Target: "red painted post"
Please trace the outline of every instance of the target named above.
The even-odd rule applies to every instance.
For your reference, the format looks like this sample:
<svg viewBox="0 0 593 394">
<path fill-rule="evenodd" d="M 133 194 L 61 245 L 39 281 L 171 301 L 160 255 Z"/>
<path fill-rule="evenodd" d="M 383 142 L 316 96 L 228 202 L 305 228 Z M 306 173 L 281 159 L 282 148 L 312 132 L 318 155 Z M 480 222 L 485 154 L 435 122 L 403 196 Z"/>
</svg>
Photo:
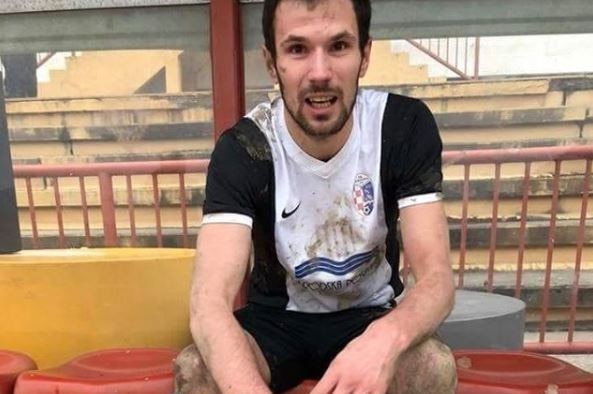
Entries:
<svg viewBox="0 0 593 394">
<path fill-rule="evenodd" d="M 527 219 L 527 213 L 529 193 L 529 189 L 531 166 L 531 162 L 526 162 L 525 165 L 524 175 L 522 187 L 522 194 L 521 215 L 519 235 L 519 246 L 517 264 L 517 269 L 515 289 L 515 298 L 520 298 L 521 294 L 522 281 L 525 247 L 525 243 Z"/>
<path fill-rule="evenodd" d="M 550 221 L 548 233 L 546 266 L 544 284 L 542 291 L 541 311 L 541 318 L 539 328 L 539 342 L 541 343 L 545 342 L 548 312 L 549 312 L 551 279 L 553 260 L 553 255 L 555 246 L 556 228 L 556 217 L 558 210 L 561 169 L 562 162 L 559 160 L 555 160 L 555 166 L 550 214 Z"/>
<path fill-rule="evenodd" d="M 495 165 L 495 176 L 493 188 L 493 202 L 490 233 L 489 259 L 487 277 L 487 292 L 493 292 L 494 269 L 495 261 L 498 217 L 499 201 L 501 177 L 501 163 L 496 162 Z"/>
<path fill-rule="evenodd" d="M 162 225 L 161 219 L 160 198 L 160 194 L 158 180 L 158 174 L 154 173 L 156 174 L 152 174 L 153 199 L 155 218 L 157 244 L 158 248 L 163 246 Z"/>
<path fill-rule="evenodd" d="M 85 244 L 87 247 L 91 247 L 90 228 L 89 214 L 86 193 L 85 178 L 81 176 L 79 178 L 79 184 L 81 196 L 81 204 L 83 220 L 84 225 L 85 237 Z"/>
<path fill-rule="evenodd" d="M 575 259 L 575 265 L 573 281 L 571 288 L 569 313 L 568 342 L 572 344 L 574 337 L 574 333 L 576 326 L 576 320 L 577 306 L 582 258 L 588 207 L 590 179 L 592 168 L 592 160 L 586 160 L 586 169 L 584 175 L 581 208 L 581 213 L 577 236 L 577 249 Z"/>
<path fill-rule="evenodd" d="M 131 246 L 137 246 L 136 226 L 135 219 L 135 213 L 133 192 L 132 185 L 131 175 L 126 175 L 126 187 L 128 202 L 128 211 L 130 226 Z"/>
<path fill-rule="evenodd" d="M 179 173 L 179 194 L 181 215 L 182 227 L 182 246 L 185 248 L 189 248 L 188 233 L 187 204 L 187 200 L 185 182 L 185 178 L 183 173 Z"/>
<path fill-rule="evenodd" d="M 39 249 L 39 241 L 38 234 L 36 217 L 35 206 L 32 188 L 31 179 L 30 177 L 26 177 L 25 180 L 28 199 L 28 207 L 30 216 L 32 233 L 32 245 L 34 249 Z"/>
<path fill-rule="evenodd" d="M 245 95 L 242 39 L 241 35 L 240 6 L 238 0 L 217 0 L 210 2 L 210 31 L 213 97 L 214 136 L 216 140 L 223 132 L 232 125 L 245 113 Z"/>
<path fill-rule="evenodd" d="M 113 191 L 112 178 L 111 174 L 102 171 L 98 176 L 100 189 L 100 197 L 104 234 L 104 247 L 113 247 L 117 246 L 117 234 L 115 214 L 115 208 Z"/>
<path fill-rule="evenodd" d="M 463 289 L 464 284 L 464 280 L 466 257 L 468 222 L 469 191 L 470 169 L 470 164 L 465 163 L 464 168 L 463 193 L 462 202 L 461 234 L 459 250 L 460 256 L 457 288 Z"/>
<path fill-rule="evenodd" d="M 59 238 L 59 242 L 58 244 L 60 248 L 65 248 L 65 238 L 63 218 L 63 210 L 59 188 L 59 182 L 57 177 L 53 177 L 52 182 L 54 193 L 55 206 L 57 222 L 58 226 Z"/>
</svg>

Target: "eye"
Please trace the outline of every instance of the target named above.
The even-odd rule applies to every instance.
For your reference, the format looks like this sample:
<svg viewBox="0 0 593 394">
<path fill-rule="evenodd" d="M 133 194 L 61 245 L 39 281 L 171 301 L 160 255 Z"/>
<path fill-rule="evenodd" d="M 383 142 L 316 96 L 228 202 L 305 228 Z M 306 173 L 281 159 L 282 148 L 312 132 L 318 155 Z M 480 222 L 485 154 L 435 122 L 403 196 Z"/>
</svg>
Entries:
<svg viewBox="0 0 593 394">
<path fill-rule="evenodd" d="M 298 55 L 305 53 L 306 49 L 304 45 L 297 43 L 288 46 L 287 51 L 289 54 Z"/>
<path fill-rule="evenodd" d="M 347 41 L 340 40 L 339 41 L 335 41 L 331 46 L 331 50 L 335 52 L 340 52 L 345 50 L 349 48 L 349 43 L 345 42 Z"/>
</svg>

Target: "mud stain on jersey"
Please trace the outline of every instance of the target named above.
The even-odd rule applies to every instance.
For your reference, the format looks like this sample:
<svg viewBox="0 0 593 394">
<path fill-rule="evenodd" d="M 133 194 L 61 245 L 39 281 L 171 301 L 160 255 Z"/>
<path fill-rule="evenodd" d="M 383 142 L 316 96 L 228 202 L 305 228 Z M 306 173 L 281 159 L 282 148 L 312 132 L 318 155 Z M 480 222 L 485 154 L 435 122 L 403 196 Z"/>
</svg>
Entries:
<svg viewBox="0 0 593 394">
<path fill-rule="evenodd" d="M 310 259 L 318 256 L 318 251 L 321 247 L 323 244 L 323 240 L 319 238 L 318 238 L 310 244 L 306 248 L 307 257 Z"/>
<path fill-rule="evenodd" d="M 271 107 L 266 104 L 260 104 L 251 112 L 250 117 L 254 121 L 261 131 L 269 137 L 272 142 L 276 142 L 276 132 L 273 126 L 272 111 Z"/>
<path fill-rule="evenodd" d="M 311 258 L 330 255 L 335 256 L 347 256 L 355 252 L 355 245 L 364 241 L 364 238 L 360 231 L 356 229 L 348 218 L 332 213 L 322 225 L 318 227 L 309 244 L 306 248 L 307 257 Z"/>
<path fill-rule="evenodd" d="M 272 159 L 271 149 L 266 139 L 264 138 L 258 139 L 251 138 L 243 133 L 237 133 L 237 139 L 245 149 L 251 158 L 255 160 L 262 161 L 271 161 Z"/>
</svg>

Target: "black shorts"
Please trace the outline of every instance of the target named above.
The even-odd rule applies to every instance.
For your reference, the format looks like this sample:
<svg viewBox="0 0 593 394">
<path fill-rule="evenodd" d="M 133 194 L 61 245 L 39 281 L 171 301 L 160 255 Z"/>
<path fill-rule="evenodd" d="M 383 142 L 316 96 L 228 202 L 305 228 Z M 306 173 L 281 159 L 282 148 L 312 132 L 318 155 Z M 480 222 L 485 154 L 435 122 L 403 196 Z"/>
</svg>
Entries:
<svg viewBox="0 0 593 394">
<path fill-rule="evenodd" d="M 383 307 L 371 307 L 328 313 L 314 314 L 282 310 L 261 305 L 249 304 L 234 313 L 242 328 L 250 333 L 259 345 L 272 373 L 270 387 L 275 392 L 280 392 L 295 386 L 304 379 L 319 379 L 337 354 L 353 339 L 361 334 L 371 322 L 387 313 L 390 309 Z"/>
</svg>

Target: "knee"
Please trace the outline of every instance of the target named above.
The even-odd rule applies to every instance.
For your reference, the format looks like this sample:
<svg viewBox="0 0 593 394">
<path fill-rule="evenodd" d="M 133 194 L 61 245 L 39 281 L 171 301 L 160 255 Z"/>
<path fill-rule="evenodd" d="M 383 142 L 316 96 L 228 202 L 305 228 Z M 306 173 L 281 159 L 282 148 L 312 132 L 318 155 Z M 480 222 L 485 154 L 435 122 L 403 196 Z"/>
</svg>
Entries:
<svg viewBox="0 0 593 394">
<path fill-rule="evenodd" d="M 175 394 L 213 393 L 217 393 L 218 391 L 208 371 L 198 350 L 195 345 L 190 345 L 181 351 L 173 362 Z"/>
<path fill-rule="evenodd" d="M 450 389 L 452 393 L 456 386 L 457 380 L 456 366 L 455 359 L 450 348 L 442 342 L 434 338 L 430 338 L 426 343 L 428 354 L 428 365 L 432 365 L 434 369 L 434 373 L 432 377 L 434 379 L 435 385 L 440 385 L 443 389 L 442 393 L 446 393 L 445 389 Z"/>
<path fill-rule="evenodd" d="M 413 348 L 408 350 L 402 357 L 397 379 L 398 393 L 421 393 L 425 394 L 434 393 L 442 394 L 455 392 L 457 380 L 455 360 L 451 351 L 444 343 L 434 338 L 430 338 Z"/>
</svg>

